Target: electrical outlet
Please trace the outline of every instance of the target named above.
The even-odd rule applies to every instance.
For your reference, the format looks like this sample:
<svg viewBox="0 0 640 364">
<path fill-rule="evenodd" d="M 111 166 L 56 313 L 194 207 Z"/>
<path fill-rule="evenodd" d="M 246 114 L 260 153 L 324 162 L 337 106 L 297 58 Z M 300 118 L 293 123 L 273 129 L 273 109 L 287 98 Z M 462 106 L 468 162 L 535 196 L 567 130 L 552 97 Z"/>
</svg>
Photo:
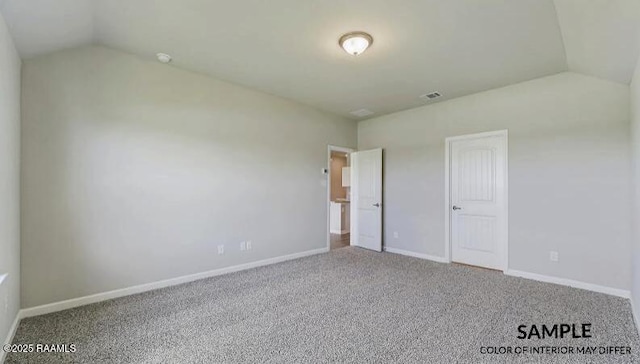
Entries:
<svg viewBox="0 0 640 364">
<path fill-rule="evenodd" d="M 399 239 L 399 233 L 397 232 L 393 232 L 393 238 L 397 239 L 398 237 Z"/>
<path fill-rule="evenodd" d="M 556 262 L 559 260 L 559 253 L 556 251 L 550 251 L 550 260 Z"/>
<path fill-rule="evenodd" d="M 246 242 L 244 241 L 243 240 L 240 244 L 240 249 L 241 251 L 245 251 L 246 249 Z"/>
<path fill-rule="evenodd" d="M 246 241 L 246 250 L 251 250 L 252 248 L 252 241 L 248 240 L 250 241 Z"/>
<path fill-rule="evenodd" d="M 220 255 L 224 254 L 224 245 L 218 245 L 218 254 Z"/>
</svg>

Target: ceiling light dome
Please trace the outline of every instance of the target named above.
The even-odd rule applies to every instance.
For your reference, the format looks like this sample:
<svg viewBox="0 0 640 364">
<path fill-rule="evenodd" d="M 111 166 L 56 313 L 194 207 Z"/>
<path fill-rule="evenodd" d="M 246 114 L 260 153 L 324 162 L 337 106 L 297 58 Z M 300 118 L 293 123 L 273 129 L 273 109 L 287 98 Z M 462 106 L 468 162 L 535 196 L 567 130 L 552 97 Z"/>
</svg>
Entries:
<svg viewBox="0 0 640 364">
<path fill-rule="evenodd" d="M 342 48 L 348 53 L 355 56 L 360 54 L 364 52 L 373 42 L 372 36 L 367 33 L 363 32 L 352 32 L 344 35 L 340 38 L 339 43 Z"/>
</svg>

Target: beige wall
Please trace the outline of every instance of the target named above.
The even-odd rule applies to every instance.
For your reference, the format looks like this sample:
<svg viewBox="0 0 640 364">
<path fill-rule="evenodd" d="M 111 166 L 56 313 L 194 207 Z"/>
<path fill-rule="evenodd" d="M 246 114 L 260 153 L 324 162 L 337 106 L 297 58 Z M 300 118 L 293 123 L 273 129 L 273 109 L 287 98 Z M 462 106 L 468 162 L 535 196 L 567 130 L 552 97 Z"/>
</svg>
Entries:
<svg viewBox="0 0 640 364">
<path fill-rule="evenodd" d="M 513 269 L 575 280 L 622 289 L 630 289 L 630 197 L 629 86 L 572 73 L 564 73 L 361 122 L 358 129 L 359 149 L 384 147 L 384 244 L 394 248 L 443 257 L 445 248 L 444 217 L 444 141 L 445 137 L 503 129 L 509 129 L 509 267 Z M 559 251 L 559 262 L 550 262 L 549 251 Z"/>
<path fill-rule="evenodd" d="M 204 271 L 326 247 L 326 201 L 328 181 L 321 171 L 326 165 L 328 144 L 355 147 L 357 124 L 296 103 L 105 48 L 89 46 L 25 61 L 23 83 L 23 270 L 23 304 L 24 308 Z M 253 250 L 240 253 L 239 243 L 251 239 Z M 218 244 L 226 244 L 225 255 L 217 255 Z"/>
<path fill-rule="evenodd" d="M 20 91 L 21 61 L 15 49 L 4 20 L 0 14 L 0 276 L 8 274 L 4 282 L 0 284 L 0 344 L 4 342 L 20 307 L 20 208 L 19 204 L 20 188 Z M 0 353 L 0 361 L 2 361 L 2 353 Z"/>
<path fill-rule="evenodd" d="M 347 161 L 346 157 L 332 154 L 331 159 L 331 192 L 330 190 L 331 201 L 334 201 L 339 198 L 343 199 L 347 197 L 347 188 L 342 186 L 342 168 L 347 166 Z"/>
</svg>

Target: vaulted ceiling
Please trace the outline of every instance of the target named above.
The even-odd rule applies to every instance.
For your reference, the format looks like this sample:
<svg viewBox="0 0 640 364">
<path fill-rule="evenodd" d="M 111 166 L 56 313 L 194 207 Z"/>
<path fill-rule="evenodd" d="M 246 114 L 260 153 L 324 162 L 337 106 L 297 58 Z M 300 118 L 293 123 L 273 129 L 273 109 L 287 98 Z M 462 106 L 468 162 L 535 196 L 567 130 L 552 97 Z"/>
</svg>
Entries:
<svg viewBox="0 0 640 364">
<path fill-rule="evenodd" d="M 427 104 L 418 96 L 434 91 L 442 92 L 444 100 L 570 70 L 629 84 L 639 51 L 640 0 L 371 0 L 69 0 L 0 0 L 0 9 L 22 57 L 29 58 L 55 51 L 90 44 L 99 44 L 150 58 L 159 52 L 172 54 L 175 66 L 208 74 L 212 76 L 301 102 L 331 112 L 353 118 L 351 111 L 366 108 L 379 115 Z M 365 54 L 355 57 L 346 54 L 337 44 L 340 34 L 363 29 L 374 36 L 374 44 Z"/>
<path fill-rule="evenodd" d="M 640 0 L 555 0 L 558 17 L 565 48 L 568 66 L 571 71 L 579 72 L 622 83 L 629 84 L 631 80 L 640 50 Z"/>
</svg>

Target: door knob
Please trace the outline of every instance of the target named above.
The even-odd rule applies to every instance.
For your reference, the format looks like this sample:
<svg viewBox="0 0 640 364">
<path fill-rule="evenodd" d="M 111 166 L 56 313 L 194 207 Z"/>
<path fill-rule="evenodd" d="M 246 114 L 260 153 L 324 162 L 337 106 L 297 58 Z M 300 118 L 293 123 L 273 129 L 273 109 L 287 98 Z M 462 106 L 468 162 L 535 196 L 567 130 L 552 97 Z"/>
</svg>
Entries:
<svg viewBox="0 0 640 364">
<path fill-rule="evenodd" d="M 380 207 L 380 204 L 378 203 L 373 204 L 374 207 Z"/>
<path fill-rule="evenodd" d="M 453 208 L 454 211 L 458 210 L 462 210 L 462 208 L 454 205 Z"/>
</svg>

